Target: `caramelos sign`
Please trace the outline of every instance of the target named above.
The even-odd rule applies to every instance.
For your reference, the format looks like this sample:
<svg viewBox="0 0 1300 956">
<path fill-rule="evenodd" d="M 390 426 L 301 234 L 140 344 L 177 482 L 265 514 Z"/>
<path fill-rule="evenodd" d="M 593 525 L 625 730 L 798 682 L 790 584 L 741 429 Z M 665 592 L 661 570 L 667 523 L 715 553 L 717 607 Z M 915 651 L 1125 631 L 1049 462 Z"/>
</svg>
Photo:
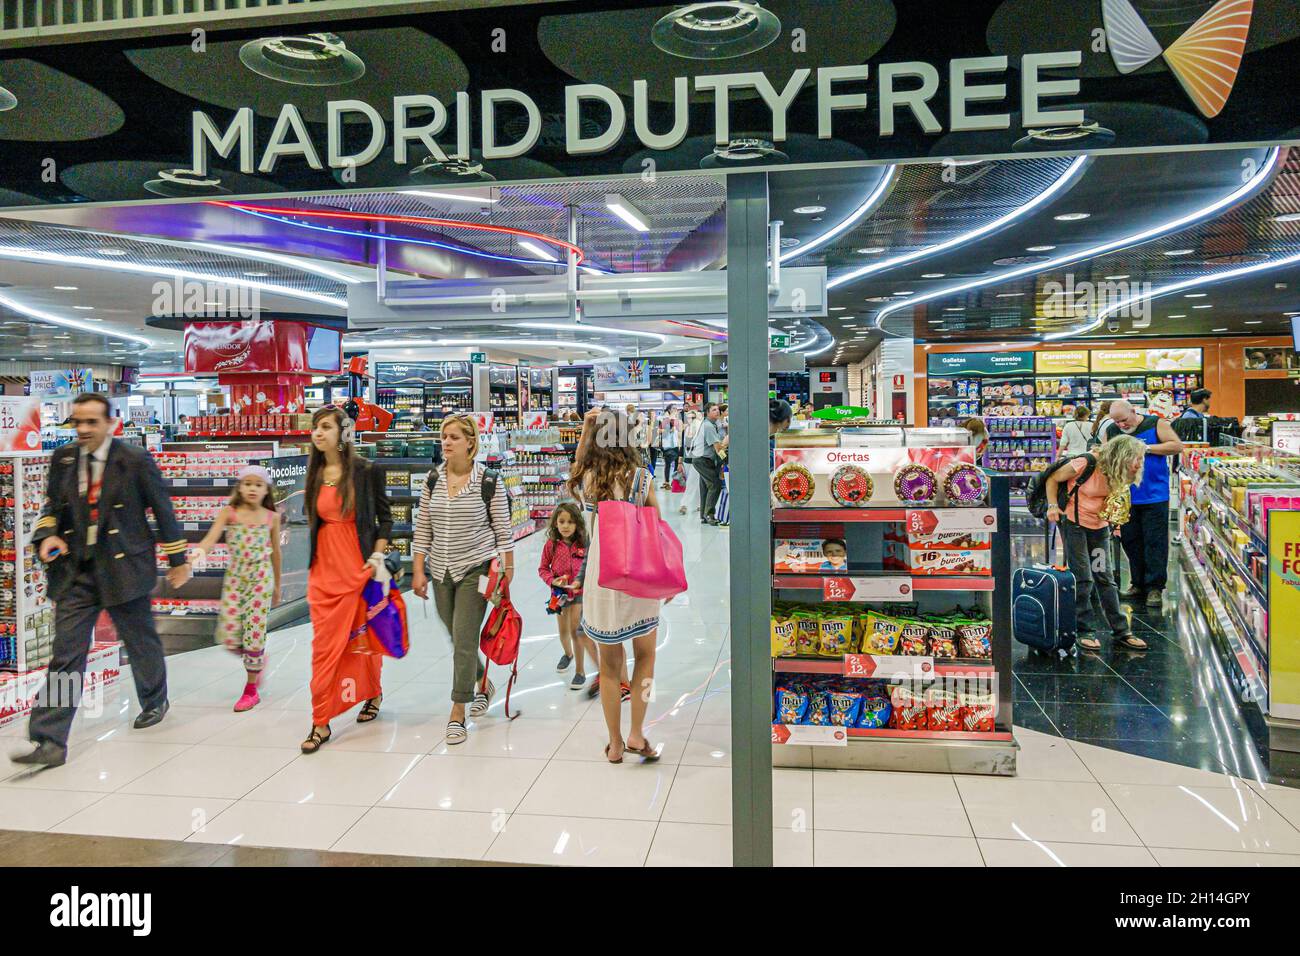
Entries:
<svg viewBox="0 0 1300 956">
<path fill-rule="evenodd" d="M 985 56 L 950 60 L 947 66 L 946 127 L 934 112 L 941 85 L 940 68 L 922 61 L 853 65 L 794 70 L 776 82 L 760 71 L 674 78 L 673 123 L 659 132 L 650 128 L 648 83 L 634 80 L 631 116 L 621 95 L 600 84 L 574 84 L 564 87 L 565 149 L 570 156 L 596 155 L 621 144 L 629 127 L 642 147 L 658 151 L 672 150 L 692 134 L 689 97 L 692 90 L 714 94 L 712 135 L 719 146 L 732 142 L 730 101 L 738 91 L 754 91 L 771 113 L 771 141 L 777 145 L 787 140 L 787 117 L 794 100 L 810 81 L 815 85 L 818 138 L 834 137 L 836 114 L 876 110 L 880 137 L 894 136 L 900 115 L 908 115 L 927 134 L 1010 129 L 1012 108 L 1020 112 L 1022 128 L 1073 127 L 1085 122 L 1082 109 L 1047 109 L 1044 100 L 1078 95 L 1079 79 L 1067 73 L 1082 64 L 1080 50 L 1022 55 L 1019 59 L 1019 84 L 1007 83 L 1008 56 Z M 382 108 L 358 99 L 330 100 L 327 105 L 326 142 L 315 143 L 299 108 L 291 102 L 283 103 L 269 139 L 258 148 L 252 107 L 240 108 L 224 129 L 204 111 L 192 112 L 193 171 L 205 176 L 211 154 L 238 162 L 241 173 L 273 173 L 281 160 L 305 161 L 312 169 L 362 167 L 389 149 L 397 166 L 431 155 L 436 162 L 468 161 L 476 148 L 485 161 L 524 157 L 537 146 L 544 125 L 536 100 L 521 90 L 505 88 L 482 90 L 476 101 L 466 92 L 459 92 L 450 106 L 428 93 L 396 96 Z M 499 142 L 497 112 L 506 106 L 527 116 L 527 130 L 513 142 Z M 345 118 L 349 131 L 368 123 L 369 142 L 359 152 L 347 153 L 344 147 Z M 594 104 L 603 104 L 601 133 L 589 134 Z M 1014 87 L 1019 86 L 1018 104 L 1009 101 Z"/>
</svg>

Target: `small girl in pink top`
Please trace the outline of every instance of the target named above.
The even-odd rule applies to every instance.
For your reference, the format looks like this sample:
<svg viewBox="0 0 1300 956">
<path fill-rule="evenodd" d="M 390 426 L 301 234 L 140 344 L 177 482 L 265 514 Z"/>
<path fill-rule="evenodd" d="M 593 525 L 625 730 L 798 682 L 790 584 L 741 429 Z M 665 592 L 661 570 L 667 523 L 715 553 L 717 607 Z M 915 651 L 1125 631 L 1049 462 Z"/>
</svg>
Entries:
<svg viewBox="0 0 1300 956">
<path fill-rule="evenodd" d="M 1076 621 L 1079 646 L 1087 650 L 1100 650 L 1102 644 L 1094 635 L 1092 592 L 1096 587 L 1106 623 L 1111 629 L 1115 645 L 1131 650 L 1146 650 L 1146 643 L 1131 633 L 1128 620 L 1120 607 L 1118 589 L 1108 566 L 1108 540 L 1112 534 L 1118 534 L 1118 523 L 1113 529 L 1107 519 L 1118 510 L 1127 513 L 1127 508 L 1107 507 L 1108 499 L 1121 494 L 1127 495 L 1130 486 L 1142 477 L 1147 447 L 1140 440 L 1121 434 L 1111 438 L 1094 453 L 1071 458 L 1046 478 L 1047 520 L 1058 522 L 1064 542 L 1067 563 L 1076 580 Z M 1091 460 L 1093 467 L 1087 481 L 1080 482 Z"/>
<path fill-rule="evenodd" d="M 580 631 L 578 625 L 581 615 L 582 588 L 581 574 L 588 543 L 584 518 L 578 507 L 569 501 L 556 506 L 549 521 L 547 536 L 539 567 L 539 575 L 551 588 L 551 596 L 547 605 L 547 613 L 558 615 L 560 641 L 564 652 L 557 665 L 557 672 L 564 672 L 572 661 L 576 664 L 570 689 L 577 690 L 585 686 L 584 650 L 594 663 L 597 659 L 597 650 L 593 641 Z"/>
</svg>

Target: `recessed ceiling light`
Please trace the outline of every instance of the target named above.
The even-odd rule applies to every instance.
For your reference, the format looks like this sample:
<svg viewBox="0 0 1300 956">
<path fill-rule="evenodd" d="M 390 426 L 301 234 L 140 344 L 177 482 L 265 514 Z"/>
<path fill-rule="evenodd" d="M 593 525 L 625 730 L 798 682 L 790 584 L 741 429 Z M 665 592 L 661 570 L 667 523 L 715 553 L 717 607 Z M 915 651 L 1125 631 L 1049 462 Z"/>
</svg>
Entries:
<svg viewBox="0 0 1300 956">
<path fill-rule="evenodd" d="M 1262 324 L 1262 320 L 1247 320 L 1243 323 L 1246 325 L 1257 325 Z"/>
<path fill-rule="evenodd" d="M 107 256 L 124 256 L 127 254 L 124 250 L 111 247 L 101 247 L 96 250 L 96 253 Z"/>
<path fill-rule="evenodd" d="M 908 296 L 914 294 L 914 290 L 900 290 L 895 292 L 892 294 L 899 296 Z"/>
<path fill-rule="evenodd" d="M 1166 256 L 1170 257 L 1192 255 L 1196 251 L 1193 249 L 1179 249 L 1175 250 L 1168 250 L 1163 253 Z"/>
<path fill-rule="evenodd" d="M 1189 293 L 1184 296 L 1187 298 L 1203 298 L 1207 296 L 1207 293 Z"/>
<path fill-rule="evenodd" d="M 1211 332 L 1225 332 L 1229 330 L 1226 328 L 1216 328 L 1211 330 L 1213 331 Z"/>
<path fill-rule="evenodd" d="M 847 307 L 832 307 L 828 310 L 832 312 L 846 311 Z"/>
<path fill-rule="evenodd" d="M 954 312 L 961 311 L 965 311 L 965 306 L 957 306 L 955 307 L 945 307 L 944 311 Z"/>
<path fill-rule="evenodd" d="M 1275 222 L 1286 223 L 1300 221 L 1300 213 L 1284 213 L 1273 217 Z"/>
<path fill-rule="evenodd" d="M 542 259 L 553 262 L 558 262 L 557 257 L 540 245 L 529 240 L 524 239 L 519 241 L 519 246 L 527 250 Z"/>
<path fill-rule="evenodd" d="M 1200 304 L 1192 307 L 1195 309 L 1208 309 L 1213 308 L 1213 304 Z"/>
<path fill-rule="evenodd" d="M 1038 245 L 1025 248 L 1027 252 L 1044 252 L 1053 250 L 1057 247 L 1054 245 Z"/>
<path fill-rule="evenodd" d="M 67 285 L 57 285 L 52 288 L 60 291 L 77 291 L 79 287 Z"/>
<path fill-rule="evenodd" d="M 1059 214 L 1053 217 L 1057 221 L 1066 222 L 1083 220 L 1089 218 L 1091 214 L 1079 212 Z"/>
<path fill-rule="evenodd" d="M 858 248 L 854 251 L 858 254 L 869 255 L 882 253 L 886 250 L 884 247 L 876 246 L 867 247 Z"/>
<path fill-rule="evenodd" d="M 75 306 L 73 307 L 75 310 L 86 311 L 91 311 L 96 307 L 90 306 Z"/>
<path fill-rule="evenodd" d="M 943 278 L 947 274 L 941 273 L 929 273 L 923 274 L 922 278 L 931 279 Z"/>
<path fill-rule="evenodd" d="M 615 193 L 606 195 L 606 202 L 607 208 L 626 224 L 635 230 L 642 232 L 648 232 L 650 228 L 646 214 L 620 194 Z"/>
<path fill-rule="evenodd" d="M 265 277 L 269 275 L 269 273 L 264 271 L 258 271 L 254 270 L 252 271 L 244 271 L 242 275 L 249 277 Z"/>
<path fill-rule="evenodd" d="M 794 208 L 794 213 L 802 215 L 813 215 L 822 213 L 826 211 L 826 207 L 821 205 L 807 205 Z"/>
<path fill-rule="evenodd" d="M 1120 275 L 1109 275 L 1104 277 L 1105 280 L 1110 281 L 1115 281 L 1122 280 L 1130 278 L 1130 274 L 1122 274 Z"/>
<path fill-rule="evenodd" d="M 1178 319 L 1185 318 L 1187 314 L 1172 314 L 1166 317 L 1172 319 Z"/>
<path fill-rule="evenodd" d="M 1025 294 L 1022 292 L 1013 292 L 1011 293 L 1000 293 L 995 297 L 1001 298 L 1020 297 Z"/>
</svg>

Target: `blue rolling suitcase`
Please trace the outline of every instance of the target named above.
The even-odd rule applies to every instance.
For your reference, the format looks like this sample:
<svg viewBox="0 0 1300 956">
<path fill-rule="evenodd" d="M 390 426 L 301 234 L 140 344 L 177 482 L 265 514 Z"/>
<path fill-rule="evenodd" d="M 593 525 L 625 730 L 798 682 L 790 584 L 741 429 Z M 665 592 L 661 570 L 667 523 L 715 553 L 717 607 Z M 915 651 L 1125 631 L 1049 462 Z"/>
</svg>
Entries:
<svg viewBox="0 0 1300 956">
<path fill-rule="evenodd" d="M 1035 565 L 1012 572 L 1012 634 L 1017 641 L 1041 652 L 1065 654 L 1074 653 L 1076 636 L 1076 582 L 1073 573 L 1063 568 L 1041 565 Z"/>
</svg>

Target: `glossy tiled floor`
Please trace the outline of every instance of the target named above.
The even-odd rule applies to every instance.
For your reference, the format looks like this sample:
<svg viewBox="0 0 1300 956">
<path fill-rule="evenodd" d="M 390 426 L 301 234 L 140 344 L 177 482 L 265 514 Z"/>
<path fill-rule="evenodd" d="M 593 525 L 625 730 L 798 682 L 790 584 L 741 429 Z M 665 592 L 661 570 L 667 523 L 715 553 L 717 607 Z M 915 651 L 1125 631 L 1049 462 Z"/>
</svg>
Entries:
<svg viewBox="0 0 1300 956">
<path fill-rule="evenodd" d="M 78 716 L 67 766 L 32 774 L 0 761 L 0 825 L 7 828 L 243 847 L 295 848 L 360 854 L 586 865 L 727 864 L 730 860 L 730 764 L 727 532 L 680 523 L 693 589 L 664 610 L 651 738 L 664 746 L 660 763 L 610 766 L 603 761 L 604 728 L 598 704 L 570 690 L 554 668 L 559 650 L 533 569 L 542 543 L 536 536 L 522 544 L 516 599 L 525 612 L 526 633 L 517 722 L 504 721 L 499 702 L 460 748 L 443 745 L 450 674 L 446 637 L 433 615 L 412 607 L 412 653 L 385 667 L 383 715 L 368 726 L 338 719 L 333 740 L 317 755 L 305 758 L 296 748 L 308 728 L 309 631 L 301 626 L 273 635 L 262 706 L 246 715 L 231 712 L 242 678 L 231 656 L 215 647 L 170 658 L 172 710 L 162 725 L 142 732 L 128 728 L 137 708 L 127 679 Z M 1191 634 L 1162 637 L 1159 621 L 1149 622 L 1154 649 L 1143 668 L 1102 654 L 1052 666 L 1031 659 L 1020 664 L 1017 709 L 1021 775 L 1014 779 L 899 773 L 781 770 L 773 773 L 776 862 L 797 865 L 890 861 L 961 865 L 1293 865 L 1300 862 L 1300 792 L 1263 783 L 1214 733 L 1224 713 L 1203 711 Z M 0 753 L 20 745 L 24 726 L 0 728 Z M 66 859 L 68 836 L 50 837 Z M 1188 667 L 1183 686 L 1164 678 Z"/>
</svg>

